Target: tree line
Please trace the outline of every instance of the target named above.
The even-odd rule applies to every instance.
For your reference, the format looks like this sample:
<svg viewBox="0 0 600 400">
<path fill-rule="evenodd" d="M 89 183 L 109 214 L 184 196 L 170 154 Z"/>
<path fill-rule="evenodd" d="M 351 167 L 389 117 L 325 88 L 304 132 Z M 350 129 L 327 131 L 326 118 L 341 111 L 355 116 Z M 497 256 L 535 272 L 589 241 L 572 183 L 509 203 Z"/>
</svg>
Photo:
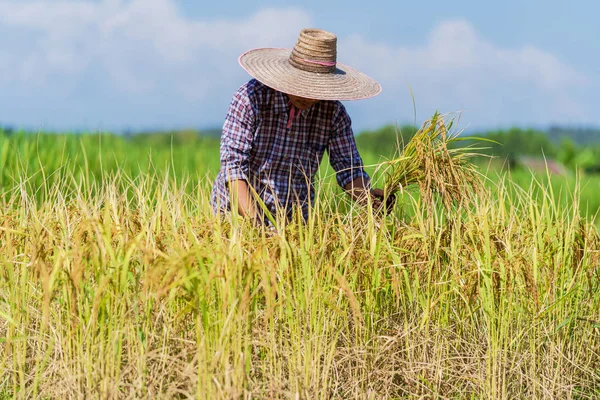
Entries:
<svg viewBox="0 0 600 400">
<path fill-rule="evenodd" d="M 569 168 L 579 168 L 591 171 L 600 170 L 600 130 L 588 129 L 571 130 L 564 128 L 553 127 L 548 131 L 518 128 L 517 127 L 503 130 L 493 130 L 463 134 L 464 137 L 483 138 L 488 139 L 484 142 L 472 141 L 462 141 L 460 145 L 473 145 L 479 148 L 483 147 L 479 153 L 511 161 L 517 160 L 523 156 L 544 158 L 556 160 Z M 416 127 L 410 125 L 398 126 L 389 125 L 376 130 L 363 132 L 356 137 L 357 145 L 363 150 L 371 151 L 389 158 L 394 157 L 403 146 L 403 143 L 407 143 L 416 131 Z"/>
</svg>

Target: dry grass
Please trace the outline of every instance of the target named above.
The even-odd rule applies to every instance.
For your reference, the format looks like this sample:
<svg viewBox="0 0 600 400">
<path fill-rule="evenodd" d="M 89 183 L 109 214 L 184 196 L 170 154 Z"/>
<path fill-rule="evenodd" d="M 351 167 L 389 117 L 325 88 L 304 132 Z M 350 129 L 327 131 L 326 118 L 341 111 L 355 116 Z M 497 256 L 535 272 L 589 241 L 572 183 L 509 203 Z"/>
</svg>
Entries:
<svg viewBox="0 0 600 400">
<path fill-rule="evenodd" d="M 99 193 L 91 196 L 71 181 L 50 188 L 47 201 L 35 202 L 24 189 L 5 196 L 0 227 L 0 395 L 6 397 L 204 398 L 595 398 L 600 394 L 599 286 L 600 244 L 597 230 L 579 219 L 577 210 L 554 210 L 550 204 L 535 204 L 525 194 L 512 200 L 500 185 L 491 200 L 480 200 L 471 214 L 450 224 L 440 215 L 417 210 L 415 218 L 406 222 L 392 216 L 381 226 L 336 211 L 337 198 L 319 205 L 307 225 L 290 224 L 278 235 L 269 236 L 239 220 L 230 224 L 212 216 L 207 204 L 207 187 L 198 188 L 199 197 L 189 196 L 188 182 L 177 183 L 148 175 L 134 182 L 120 176 L 105 181 Z"/>
<path fill-rule="evenodd" d="M 412 159 L 393 163 L 389 183 L 419 184 L 430 207 L 422 207 L 420 201 L 408 202 L 386 218 L 341 211 L 345 202 L 329 187 L 321 184 L 317 203 L 307 223 L 281 224 L 278 233 L 264 232 L 237 218 L 226 220 L 213 215 L 208 204 L 209 182 L 193 183 L 188 179 L 172 179 L 168 173 L 102 174 L 97 181 L 62 170 L 42 183 L 43 192 L 24 171 L 0 200 L 0 398 L 187 398 L 230 399 L 287 398 L 291 399 L 484 398 L 594 399 L 600 397 L 600 239 L 597 229 L 582 218 L 576 191 L 571 206 L 560 208 L 551 188 L 538 186 L 543 196 L 534 198 L 534 186 L 522 191 L 505 178 L 486 196 L 465 195 L 478 190 L 476 173 L 449 148 L 441 119 L 434 119 L 403 154 Z M 468 197 L 469 212 L 450 219 L 447 211 Z M 438 197 L 447 208 L 436 207 Z"/>
</svg>

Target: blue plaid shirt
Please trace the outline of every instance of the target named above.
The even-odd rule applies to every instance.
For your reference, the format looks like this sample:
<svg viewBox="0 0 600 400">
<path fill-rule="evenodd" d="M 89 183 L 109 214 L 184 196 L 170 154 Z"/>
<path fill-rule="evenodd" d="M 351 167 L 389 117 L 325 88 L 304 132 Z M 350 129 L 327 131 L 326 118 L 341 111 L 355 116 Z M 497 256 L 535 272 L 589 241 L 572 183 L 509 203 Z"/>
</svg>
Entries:
<svg viewBox="0 0 600 400">
<path fill-rule="evenodd" d="M 314 198 L 314 178 L 325 151 L 328 151 L 330 163 L 336 173 L 337 183 L 342 187 L 359 177 L 369 178 L 363 168 L 363 163 L 357 150 L 349 117 L 344 106 L 338 101 L 321 101 L 300 112 L 287 129 L 291 107 L 287 96 L 253 79 L 239 88 L 233 98 L 223 126 L 220 149 L 220 170 L 214 183 L 211 198 L 211 205 L 216 212 L 230 210 L 230 197 L 228 189 L 228 181 L 244 180 L 255 189 L 271 212 L 275 214 L 278 208 L 283 209 L 289 217 L 294 206 L 301 206 L 304 218 L 308 217 L 308 209 Z"/>
</svg>

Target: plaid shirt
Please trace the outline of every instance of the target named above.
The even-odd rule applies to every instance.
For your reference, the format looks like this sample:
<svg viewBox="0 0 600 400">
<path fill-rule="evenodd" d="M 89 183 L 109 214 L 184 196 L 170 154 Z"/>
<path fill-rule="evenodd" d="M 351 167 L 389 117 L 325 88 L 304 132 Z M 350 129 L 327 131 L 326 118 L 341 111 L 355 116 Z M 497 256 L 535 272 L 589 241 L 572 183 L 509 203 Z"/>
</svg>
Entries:
<svg viewBox="0 0 600 400">
<path fill-rule="evenodd" d="M 221 167 L 214 183 L 211 198 L 211 205 L 216 212 L 230 210 L 229 181 L 244 180 L 255 189 L 271 212 L 275 214 L 278 207 L 282 207 L 289 216 L 293 206 L 301 206 L 303 217 L 307 218 L 309 205 L 314 201 L 313 178 L 327 149 L 331 165 L 336 172 L 337 183 L 342 187 L 359 177 L 369 178 L 363 168 L 363 163 L 357 150 L 349 117 L 344 106 L 338 101 L 321 101 L 300 112 L 287 129 L 291 108 L 287 96 L 253 79 L 239 88 L 232 100 L 222 131 L 220 154 Z"/>
</svg>

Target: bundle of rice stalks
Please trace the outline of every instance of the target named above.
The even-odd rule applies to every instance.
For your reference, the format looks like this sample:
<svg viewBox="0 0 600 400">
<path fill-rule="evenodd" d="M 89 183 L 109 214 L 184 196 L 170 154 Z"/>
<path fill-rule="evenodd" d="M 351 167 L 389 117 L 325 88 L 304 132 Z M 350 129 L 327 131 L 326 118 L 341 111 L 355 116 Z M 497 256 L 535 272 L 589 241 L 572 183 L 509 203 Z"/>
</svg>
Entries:
<svg viewBox="0 0 600 400">
<path fill-rule="evenodd" d="M 443 116 L 436 112 L 432 118 L 424 123 L 402 150 L 398 158 L 381 164 L 385 172 L 384 191 L 388 198 L 393 197 L 398 191 L 405 190 L 417 184 L 423 201 L 431 210 L 434 206 L 436 194 L 438 195 L 446 209 L 450 210 L 453 205 L 468 205 L 478 196 L 484 195 L 482 175 L 470 161 L 470 158 L 478 154 L 472 151 L 481 150 L 470 146 L 449 146 L 453 143 L 468 139 L 459 137 L 460 131 L 452 132 L 453 118 L 446 124 Z"/>
</svg>

